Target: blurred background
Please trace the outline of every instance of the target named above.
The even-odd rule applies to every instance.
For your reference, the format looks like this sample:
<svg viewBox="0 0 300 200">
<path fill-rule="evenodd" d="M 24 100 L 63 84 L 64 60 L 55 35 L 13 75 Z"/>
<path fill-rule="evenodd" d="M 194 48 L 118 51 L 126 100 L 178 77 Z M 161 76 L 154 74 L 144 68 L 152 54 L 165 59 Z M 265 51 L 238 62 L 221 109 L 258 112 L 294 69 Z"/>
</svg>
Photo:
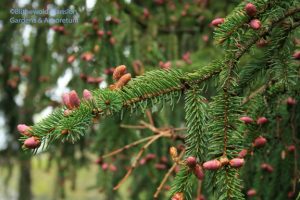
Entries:
<svg viewBox="0 0 300 200">
<path fill-rule="evenodd" d="M 61 105 L 61 94 L 74 89 L 81 95 L 83 89 L 106 88 L 112 81 L 113 68 L 122 64 L 126 65 L 130 73 L 135 77 L 153 69 L 179 68 L 185 71 L 191 71 L 208 63 L 222 54 L 221 50 L 213 46 L 211 21 L 217 17 L 225 17 L 239 1 L 231 0 L 218 1 L 206 0 L 61 0 L 0 0 L 0 7 L 0 200 L 31 200 L 70 199 L 74 200 L 91 199 L 151 199 L 155 191 L 172 162 L 167 152 L 171 144 L 182 145 L 183 141 L 160 140 L 147 149 L 144 155 L 144 161 L 118 191 L 111 190 L 125 174 L 132 158 L 137 154 L 139 146 L 103 160 L 99 160 L 99 156 L 154 133 L 146 129 L 132 129 L 125 125 L 138 125 L 140 120 L 151 121 L 158 127 L 184 127 L 183 103 L 181 99 L 175 108 L 166 105 L 155 107 L 145 115 L 137 114 L 129 117 L 125 112 L 122 121 L 119 116 L 106 119 L 101 119 L 89 130 L 85 137 L 75 144 L 65 143 L 52 144 L 47 150 L 39 150 L 35 156 L 22 150 L 16 126 L 21 123 L 32 125 L 51 113 L 53 109 Z M 166 199 L 166 193 L 169 188 L 172 176 L 161 194 L 161 199 Z M 46 10 L 50 13 L 40 13 Z"/>
</svg>

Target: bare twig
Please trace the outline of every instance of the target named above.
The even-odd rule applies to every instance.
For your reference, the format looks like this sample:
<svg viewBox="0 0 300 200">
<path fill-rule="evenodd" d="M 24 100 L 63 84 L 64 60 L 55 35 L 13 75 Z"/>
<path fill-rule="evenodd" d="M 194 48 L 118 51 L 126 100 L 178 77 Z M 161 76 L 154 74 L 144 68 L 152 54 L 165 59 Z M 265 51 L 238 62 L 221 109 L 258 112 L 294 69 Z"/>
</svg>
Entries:
<svg viewBox="0 0 300 200">
<path fill-rule="evenodd" d="M 161 191 L 164 185 L 168 179 L 171 174 L 175 169 L 178 164 L 178 163 L 175 162 L 165 175 L 159 186 L 156 191 L 154 195 L 154 199 L 157 199 L 159 194 Z M 184 154 L 184 150 L 183 149 L 178 157 L 180 159 Z"/>
</svg>

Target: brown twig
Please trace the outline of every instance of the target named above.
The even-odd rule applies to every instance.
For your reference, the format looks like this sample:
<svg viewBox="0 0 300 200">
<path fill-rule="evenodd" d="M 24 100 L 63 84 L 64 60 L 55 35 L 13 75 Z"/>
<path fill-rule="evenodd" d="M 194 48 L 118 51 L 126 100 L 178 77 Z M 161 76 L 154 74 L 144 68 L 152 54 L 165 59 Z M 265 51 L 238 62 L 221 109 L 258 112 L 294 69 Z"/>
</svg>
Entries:
<svg viewBox="0 0 300 200">
<path fill-rule="evenodd" d="M 127 172 L 126 174 L 113 189 L 113 190 L 117 190 L 128 178 L 132 172 L 136 167 L 138 163 L 138 161 L 142 155 L 145 150 L 154 142 L 158 139 L 163 136 L 163 134 L 159 134 L 154 136 L 153 135 L 152 139 L 147 142 L 140 150 L 134 160 L 130 168 Z"/>
<path fill-rule="evenodd" d="M 154 199 L 157 199 L 159 194 L 161 191 L 164 185 L 168 179 L 168 178 L 174 170 L 178 164 L 178 163 L 175 162 L 165 175 L 159 186 L 156 191 L 154 195 Z M 180 159 L 184 154 L 184 150 L 183 150 L 178 157 Z"/>
<path fill-rule="evenodd" d="M 134 129 L 145 129 L 146 127 L 145 126 L 137 125 L 130 125 L 122 124 L 119 126 L 123 128 Z"/>
<path fill-rule="evenodd" d="M 123 147 L 113 151 L 109 153 L 102 156 L 102 158 L 106 158 L 117 154 L 132 147 L 136 146 L 146 141 L 150 140 L 155 136 L 148 136 L 150 137 L 143 138 L 127 145 Z"/>
</svg>

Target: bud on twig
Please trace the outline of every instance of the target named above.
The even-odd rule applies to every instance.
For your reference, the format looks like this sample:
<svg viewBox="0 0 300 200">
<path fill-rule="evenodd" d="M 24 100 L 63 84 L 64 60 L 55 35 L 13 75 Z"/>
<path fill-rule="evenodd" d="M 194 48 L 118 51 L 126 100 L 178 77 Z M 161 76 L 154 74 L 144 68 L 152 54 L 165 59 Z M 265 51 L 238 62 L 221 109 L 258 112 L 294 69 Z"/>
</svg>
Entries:
<svg viewBox="0 0 300 200">
<path fill-rule="evenodd" d="M 29 149 L 34 149 L 40 146 L 40 142 L 39 138 L 33 136 L 29 138 L 27 138 L 24 142 L 24 146 Z"/>
<path fill-rule="evenodd" d="M 203 168 L 209 170 L 217 170 L 221 168 L 221 166 L 222 166 L 220 161 L 215 159 L 216 160 L 211 160 L 204 163 L 203 164 Z"/>
<path fill-rule="evenodd" d="M 229 162 L 230 166 L 234 168 L 239 168 L 243 166 L 245 162 L 243 158 L 233 158 L 235 159 L 231 159 Z"/>
</svg>

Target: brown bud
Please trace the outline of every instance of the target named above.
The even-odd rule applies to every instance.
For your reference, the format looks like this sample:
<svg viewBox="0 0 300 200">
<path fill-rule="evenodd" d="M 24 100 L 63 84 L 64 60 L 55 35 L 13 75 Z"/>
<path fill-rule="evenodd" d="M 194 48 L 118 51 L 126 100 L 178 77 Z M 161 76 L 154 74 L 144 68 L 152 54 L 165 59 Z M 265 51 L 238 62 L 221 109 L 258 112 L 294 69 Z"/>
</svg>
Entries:
<svg viewBox="0 0 300 200">
<path fill-rule="evenodd" d="M 65 135 L 69 134 L 69 130 L 65 129 L 61 131 L 62 136 L 63 135 Z"/>
<path fill-rule="evenodd" d="M 126 72 L 126 67 L 125 65 L 121 65 L 117 67 L 114 69 L 113 75 L 113 79 L 115 80 L 119 80 Z"/>
<path fill-rule="evenodd" d="M 172 197 L 171 200 L 184 200 L 184 193 L 180 192 L 175 193 Z"/>
<path fill-rule="evenodd" d="M 177 158 L 178 157 L 178 153 L 176 148 L 172 146 L 171 148 L 170 146 L 169 152 L 171 156 L 171 157 L 173 160 Z"/>
<path fill-rule="evenodd" d="M 131 79 L 131 75 L 132 74 L 128 73 L 124 75 L 115 83 L 115 87 L 118 89 L 119 89 L 126 85 Z"/>
<path fill-rule="evenodd" d="M 219 159 L 222 166 L 224 166 L 228 164 L 229 163 L 229 159 L 225 156 L 223 156 Z"/>
</svg>

